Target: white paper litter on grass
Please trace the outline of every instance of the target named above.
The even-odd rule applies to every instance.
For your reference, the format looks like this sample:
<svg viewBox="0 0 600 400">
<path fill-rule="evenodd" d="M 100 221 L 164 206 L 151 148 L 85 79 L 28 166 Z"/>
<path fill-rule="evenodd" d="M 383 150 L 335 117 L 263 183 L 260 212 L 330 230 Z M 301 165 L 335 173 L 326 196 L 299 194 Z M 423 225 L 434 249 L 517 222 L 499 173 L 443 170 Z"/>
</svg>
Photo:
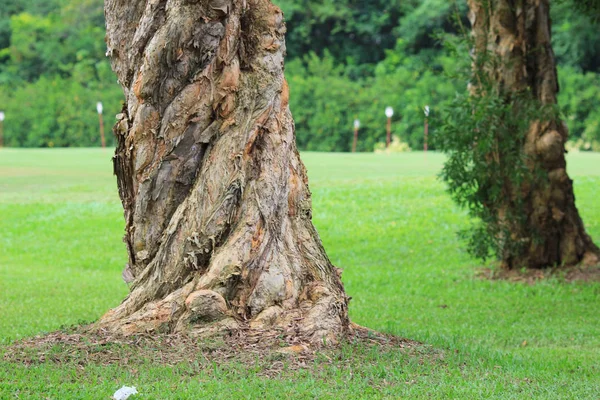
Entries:
<svg viewBox="0 0 600 400">
<path fill-rule="evenodd" d="M 131 387 L 123 386 L 121 389 L 117 390 L 113 396 L 113 400 L 127 400 L 131 395 L 138 394 L 138 392 L 135 387 Z"/>
</svg>

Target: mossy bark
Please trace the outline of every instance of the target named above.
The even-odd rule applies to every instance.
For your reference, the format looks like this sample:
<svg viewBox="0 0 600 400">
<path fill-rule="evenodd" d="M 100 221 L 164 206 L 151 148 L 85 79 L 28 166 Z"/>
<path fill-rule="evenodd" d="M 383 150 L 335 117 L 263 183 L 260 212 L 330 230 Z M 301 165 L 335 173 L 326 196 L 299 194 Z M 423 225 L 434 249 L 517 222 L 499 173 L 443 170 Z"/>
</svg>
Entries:
<svg viewBox="0 0 600 400">
<path fill-rule="evenodd" d="M 572 181 L 566 172 L 565 146 L 568 136 L 568 129 L 562 121 L 555 118 L 551 120 L 537 120 L 532 122 L 522 145 L 529 169 L 533 172 L 531 180 L 520 186 L 512 188 L 511 193 L 518 191 L 524 200 L 523 210 L 511 210 L 513 216 L 517 211 L 525 214 L 523 219 L 504 220 L 513 241 L 521 243 L 518 253 L 507 251 L 503 257 L 503 264 L 510 268 L 530 267 L 539 268 L 561 265 L 573 265 L 582 262 L 590 264 L 598 262 L 600 251 L 585 231 L 583 223 L 576 207 Z M 491 53 L 492 58 L 497 61 L 485 66 L 493 81 L 508 97 L 512 93 L 528 91 L 543 105 L 556 105 L 559 90 L 556 67 L 551 41 L 550 5 L 548 0 L 469 0 L 470 16 L 475 43 L 475 55 L 488 57 Z M 507 198 L 504 206 L 494 210 L 502 221 L 507 209 L 515 204 Z"/>
<path fill-rule="evenodd" d="M 293 120 L 288 107 L 289 91 L 284 77 L 285 29 L 282 12 L 268 0 L 106 0 L 107 43 L 112 65 L 125 92 L 126 102 L 114 130 L 119 143 L 113 163 L 126 218 L 126 242 L 130 260 L 124 276 L 132 281 L 131 292 L 121 305 L 104 315 L 98 326 L 121 334 L 188 331 L 199 335 L 245 326 L 254 329 L 282 329 L 317 340 L 340 338 L 349 329 L 348 302 L 340 277 L 341 272 L 330 263 L 311 220 L 311 199 L 306 172 L 296 148 Z"/>
</svg>

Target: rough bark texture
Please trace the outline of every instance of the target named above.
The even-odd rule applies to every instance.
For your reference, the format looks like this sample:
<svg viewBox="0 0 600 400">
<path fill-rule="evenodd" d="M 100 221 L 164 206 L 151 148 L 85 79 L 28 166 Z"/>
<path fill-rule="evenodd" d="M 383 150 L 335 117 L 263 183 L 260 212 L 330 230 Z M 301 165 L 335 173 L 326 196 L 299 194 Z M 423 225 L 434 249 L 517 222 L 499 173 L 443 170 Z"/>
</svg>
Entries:
<svg viewBox="0 0 600 400">
<path fill-rule="evenodd" d="M 566 125 L 559 121 L 540 121 L 532 122 L 525 140 L 524 149 L 531 170 L 541 171 L 541 175 L 519 189 L 525 199 L 525 211 L 528 216 L 525 227 L 514 221 L 506 221 L 513 238 L 525 244 L 520 254 L 503 257 L 503 261 L 507 267 L 527 267 L 538 268 L 559 265 L 572 265 L 583 262 L 590 264 L 597 263 L 600 252 L 586 233 L 575 203 L 573 184 L 566 171 L 565 149 L 568 133 Z M 470 15 L 475 41 L 475 54 L 491 53 L 500 60 L 489 70 L 494 82 L 506 92 L 519 92 L 527 89 L 543 104 L 556 104 L 559 90 L 554 56 L 551 44 L 551 26 L 548 0 L 469 0 Z M 504 210 L 496 210 L 501 216 Z M 508 200 L 505 207 L 511 207 Z"/>
<path fill-rule="evenodd" d="M 285 25 L 281 11 L 266 0 L 105 0 L 108 51 L 127 100 L 114 131 L 119 142 L 113 164 L 126 217 L 126 243 L 130 259 L 123 278 L 132 281 L 130 296 L 101 319 L 98 326 L 122 334 L 189 331 L 196 334 L 207 334 L 243 326 L 258 329 L 282 328 L 318 340 L 339 338 L 350 328 L 347 313 L 348 299 L 341 284 L 340 271 L 330 263 L 311 220 L 311 198 L 305 170 L 295 145 L 294 126 L 288 105 L 289 91 L 283 74 Z"/>
</svg>

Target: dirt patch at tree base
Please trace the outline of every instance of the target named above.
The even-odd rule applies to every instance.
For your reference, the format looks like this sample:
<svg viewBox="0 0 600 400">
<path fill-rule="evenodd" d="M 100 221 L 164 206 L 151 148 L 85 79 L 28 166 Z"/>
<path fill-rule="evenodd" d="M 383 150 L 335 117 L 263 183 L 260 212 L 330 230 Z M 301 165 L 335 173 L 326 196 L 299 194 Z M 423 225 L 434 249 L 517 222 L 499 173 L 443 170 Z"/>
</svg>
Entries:
<svg viewBox="0 0 600 400">
<path fill-rule="evenodd" d="M 531 285 L 543 280 L 556 279 L 566 282 L 600 282 L 600 265 L 595 266 L 582 266 L 560 267 L 544 269 L 509 269 L 496 266 L 478 269 L 476 275 L 479 279 L 496 280 L 503 280 L 513 282 L 523 282 Z"/>
<path fill-rule="evenodd" d="M 256 370 L 258 375 L 270 377 L 278 376 L 285 371 L 296 371 L 320 365 L 352 363 L 352 358 L 344 359 L 342 350 L 348 346 L 375 349 L 382 352 L 400 351 L 421 356 L 431 351 L 422 352 L 424 347 L 429 347 L 417 342 L 399 338 L 354 325 L 351 333 L 341 343 L 316 345 L 297 337 L 287 337 L 280 331 L 257 331 L 241 329 L 210 338 L 199 339 L 186 334 L 166 335 L 140 335 L 125 337 L 120 337 L 101 332 L 89 333 L 80 333 L 86 331 L 77 328 L 19 341 L 5 348 L 3 352 L 4 361 L 29 365 L 49 363 L 77 365 L 81 367 L 91 364 L 108 366 L 115 364 L 134 367 L 150 362 L 154 365 L 174 365 L 184 363 L 193 363 L 196 368 L 212 368 L 216 365 L 236 364 Z"/>
</svg>

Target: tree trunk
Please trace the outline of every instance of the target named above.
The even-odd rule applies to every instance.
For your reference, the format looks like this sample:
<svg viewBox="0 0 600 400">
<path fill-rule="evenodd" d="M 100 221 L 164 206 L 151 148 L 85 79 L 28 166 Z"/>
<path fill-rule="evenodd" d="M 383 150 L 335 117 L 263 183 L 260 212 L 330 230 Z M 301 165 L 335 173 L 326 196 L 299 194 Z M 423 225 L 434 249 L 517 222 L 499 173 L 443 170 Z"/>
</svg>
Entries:
<svg viewBox="0 0 600 400">
<path fill-rule="evenodd" d="M 306 173 L 295 144 L 294 124 L 288 107 L 289 91 L 283 72 L 285 50 L 283 13 L 268 0 L 105 0 L 108 52 L 127 100 L 114 130 L 119 143 L 113 163 L 126 218 L 126 242 L 130 260 L 123 277 L 133 282 L 130 293 L 120 306 L 105 314 L 98 326 L 124 335 L 145 332 L 189 332 L 202 335 L 234 328 L 270 329 L 281 328 L 314 340 L 337 339 L 349 329 L 348 302 L 340 277 L 341 272 L 330 263 L 311 220 L 311 198 Z"/>
<path fill-rule="evenodd" d="M 530 171 L 535 171 L 532 181 L 512 190 L 520 192 L 524 200 L 524 222 L 504 220 L 512 239 L 524 244 L 517 254 L 506 251 L 502 261 L 509 268 L 529 267 L 538 268 L 560 265 L 572 265 L 583 262 L 590 264 L 597 263 L 600 252 L 586 233 L 575 203 L 573 184 L 566 171 L 565 149 L 568 133 L 566 125 L 560 120 L 533 120 L 525 138 L 523 148 Z M 545 106 L 557 104 L 558 83 L 554 56 L 551 44 L 551 26 L 548 0 L 469 0 L 470 14 L 475 42 L 475 54 L 479 57 L 490 54 L 499 61 L 490 65 L 487 71 L 503 93 L 509 94 L 529 90 L 535 99 Z M 507 198 L 503 208 L 494 211 L 500 218 L 512 204 Z"/>
</svg>

